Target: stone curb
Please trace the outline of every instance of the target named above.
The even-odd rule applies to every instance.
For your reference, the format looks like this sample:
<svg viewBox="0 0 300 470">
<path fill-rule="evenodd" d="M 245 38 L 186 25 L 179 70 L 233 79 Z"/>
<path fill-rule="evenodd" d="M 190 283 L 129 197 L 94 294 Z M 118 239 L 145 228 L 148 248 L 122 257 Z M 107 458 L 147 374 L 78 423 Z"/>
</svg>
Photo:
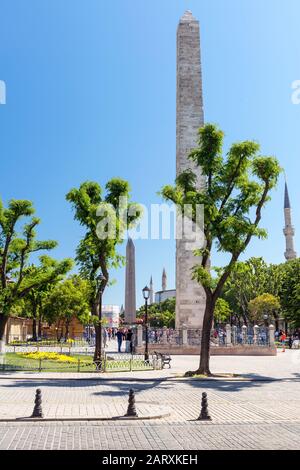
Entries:
<svg viewBox="0 0 300 470">
<path fill-rule="evenodd" d="M 63 418 L 65 417 L 57 418 L 29 418 L 31 417 L 23 418 L 1 418 L 0 423 L 5 422 L 12 422 L 16 423 L 31 422 L 37 423 L 50 422 L 69 422 L 104 421 L 138 421 L 167 418 L 172 414 L 170 412 L 159 415 L 130 417 L 125 416 L 107 417 L 92 417 L 94 418 L 87 417 L 73 418 L 75 417 L 69 418 Z"/>
<path fill-rule="evenodd" d="M 214 382 L 226 381 L 235 382 L 264 382 L 287 381 L 300 381 L 300 378 L 286 377 L 287 378 L 265 377 L 267 378 L 259 377 L 248 378 L 242 377 L 204 377 L 200 378 L 194 377 L 178 377 L 174 376 L 166 377 L 150 377 L 146 378 L 136 377 L 103 377 L 99 376 L 95 377 L 84 377 L 84 375 L 77 377 L 58 377 L 22 376 L 24 377 L 10 375 L 4 376 L 0 376 L 0 380 L 9 380 L 7 379 L 20 380 L 50 381 L 96 381 L 103 382 L 107 381 L 130 382 L 143 382 L 156 381 L 160 382 L 165 381 L 192 381 L 205 382 L 209 381 Z"/>
</svg>

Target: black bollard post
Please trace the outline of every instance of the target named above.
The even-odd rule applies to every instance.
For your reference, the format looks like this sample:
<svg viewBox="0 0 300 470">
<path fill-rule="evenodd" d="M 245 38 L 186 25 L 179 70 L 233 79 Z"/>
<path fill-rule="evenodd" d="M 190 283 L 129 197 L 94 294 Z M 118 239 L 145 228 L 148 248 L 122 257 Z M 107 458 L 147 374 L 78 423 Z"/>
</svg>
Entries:
<svg viewBox="0 0 300 470">
<path fill-rule="evenodd" d="M 138 416 L 136 411 L 135 404 L 135 394 L 133 389 L 130 389 L 129 392 L 128 406 L 127 413 L 125 416 L 133 417 L 137 417 Z"/>
<path fill-rule="evenodd" d="M 204 392 L 202 393 L 201 408 L 201 412 L 198 418 L 198 420 L 211 420 L 211 418 L 208 413 L 208 409 L 207 394 L 208 393 Z"/>
<path fill-rule="evenodd" d="M 37 389 L 36 392 L 35 399 L 35 403 L 33 412 L 31 417 L 34 418 L 43 418 L 42 405 L 41 389 Z"/>
</svg>

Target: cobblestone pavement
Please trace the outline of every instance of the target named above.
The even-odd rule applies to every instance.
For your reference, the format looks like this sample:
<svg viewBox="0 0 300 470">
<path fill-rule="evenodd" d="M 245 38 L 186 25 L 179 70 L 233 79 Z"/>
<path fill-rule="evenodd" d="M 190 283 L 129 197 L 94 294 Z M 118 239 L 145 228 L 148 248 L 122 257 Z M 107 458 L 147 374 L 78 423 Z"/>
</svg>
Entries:
<svg viewBox="0 0 300 470">
<path fill-rule="evenodd" d="M 171 449 L 300 449 L 300 380 L 296 378 L 270 382 L 258 381 L 235 381 L 229 380 L 215 381 L 179 380 L 172 378 L 163 378 L 159 380 L 129 381 L 115 380 L 70 380 L 66 378 L 62 380 L 2 379 L 0 383 L 0 418 L 5 419 L 29 416 L 32 412 L 35 389 L 39 386 L 42 390 L 44 415 L 61 419 L 65 417 L 82 417 L 82 421 L 78 422 L 25 423 L 11 422 L 0 423 L 0 449 Z M 137 412 L 141 403 L 151 403 L 169 407 L 172 415 L 158 420 L 144 421 L 84 421 L 88 417 L 104 415 L 110 416 L 126 413 L 128 390 L 131 386 L 136 390 Z M 211 422 L 194 421 L 199 416 L 202 391 L 207 391 Z"/>
<path fill-rule="evenodd" d="M 203 424 L 199 422 L 169 425 L 156 423 L 143 425 L 134 423 L 130 425 L 124 423 L 116 425 L 111 423 L 97 424 L 74 423 L 36 424 L 24 425 L 26 424 L 0 426 L 1 437 L 0 449 L 19 450 L 23 449 L 34 450 L 125 450 L 223 450 L 231 449 L 242 450 L 268 449 L 285 450 L 299 449 L 299 443 L 300 423 L 288 427 L 280 424 L 209 424 Z"/>
</svg>

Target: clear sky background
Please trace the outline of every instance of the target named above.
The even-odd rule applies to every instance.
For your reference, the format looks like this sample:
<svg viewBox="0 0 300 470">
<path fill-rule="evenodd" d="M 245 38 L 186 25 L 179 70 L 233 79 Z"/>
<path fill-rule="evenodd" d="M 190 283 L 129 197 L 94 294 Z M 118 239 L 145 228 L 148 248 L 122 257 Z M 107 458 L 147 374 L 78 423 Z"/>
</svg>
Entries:
<svg viewBox="0 0 300 470">
<path fill-rule="evenodd" d="M 69 189 L 86 180 L 94 180 L 104 185 L 110 177 L 119 176 L 130 181 L 133 199 L 147 205 L 162 202 L 156 193 L 164 184 L 173 182 L 175 173 L 176 39 L 176 29 L 180 17 L 187 8 L 200 20 L 205 120 L 219 124 L 226 134 L 226 148 L 232 140 L 255 139 L 261 143 L 262 153 L 276 155 L 286 170 L 296 232 L 296 248 L 300 253 L 300 139 L 299 135 L 300 105 L 293 105 L 291 99 L 293 80 L 300 80 L 300 0 L 23 0 L 0 0 L 0 79 L 7 83 L 7 104 L 0 107 L 1 196 L 5 203 L 11 198 L 25 198 L 34 201 L 37 214 L 42 220 L 38 237 L 58 239 L 60 245 L 53 253 L 57 258 L 72 257 L 82 232 L 64 198 Z M 160 290 L 162 268 L 166 267 L 169 289 L 175 285 L 175 242 L 166 240 L 152 241 L 136 241 L 136 276 L 138 305 L 142 300 L 141 290 L 153 274 L 155 290 Z M 252 242 L 244 257 L 263 256 L 267 262 L 278 263 L 284 261 L 283 210 L 284 177 L 263 214 L 263 224 L 268 230 L 268 240 Z M 123 304 L 124 298 L 124 268 L 112 275 L 118 282 L 105 293 L 105 303 Z M 222 264 L 223 258 L 217 255 L 213 260 L 214 265 Z"/>
</svg>

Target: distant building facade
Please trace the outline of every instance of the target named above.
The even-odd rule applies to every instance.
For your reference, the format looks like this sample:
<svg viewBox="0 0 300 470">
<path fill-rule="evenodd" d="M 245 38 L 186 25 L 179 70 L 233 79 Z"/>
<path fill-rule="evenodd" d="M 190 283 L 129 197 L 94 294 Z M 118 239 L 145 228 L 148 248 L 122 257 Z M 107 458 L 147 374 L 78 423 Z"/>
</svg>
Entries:
<svg viewBox="0 0 300 470">
<path fill-rule="evenodd" d="M 176 289 L 169 289 L 171 290 L 157 291 L 155 294 L 155 303 L 160 303 L 168 299 L 176 297 Z"/>
<path fill-rule="evenodd" d="M 167 276 L 165 268 L 163 268 L 161 285 L 162 283 L 162 290 L 155 292 L 155 303 L 160 303 L 168 299 L 176 297 L 176 289 L 167 289 Z M 152 276 L 151 279 L 152 281 Z"/>
<path fill-rule="evenodd" d="M 103 305 L 102 308 L 102 318 L 107 320 L 107 324 L 105 326 L 109 327 L 113 327 L 115 328 L 119 327 L 120 317 L 120 313 L 121 311 L 119 306 L 117 305 Z"/>
</svg>

